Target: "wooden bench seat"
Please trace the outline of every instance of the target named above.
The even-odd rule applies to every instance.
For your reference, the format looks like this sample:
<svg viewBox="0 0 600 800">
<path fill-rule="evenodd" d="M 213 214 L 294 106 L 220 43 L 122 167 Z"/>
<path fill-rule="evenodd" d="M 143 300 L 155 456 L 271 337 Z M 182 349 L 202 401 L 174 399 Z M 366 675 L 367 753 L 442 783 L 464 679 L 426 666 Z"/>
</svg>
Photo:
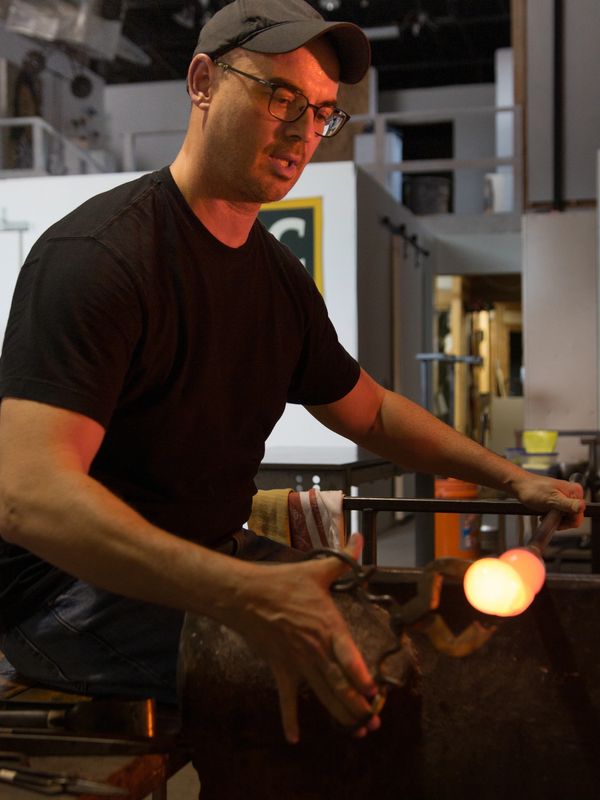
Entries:
<svg viewBox="0 0 600 800">
<path fill-rule="evenodd" d="M 143 800 L 150 795 L 156 800 L 165 800 L 167 796 L 167 781 L 190 761 L 189 753 L 174 744 L 168 752 L 146 753 L 135 755 L 81 755 L 64 753 L 59 755 L 28 755 L 30 765 L 40 769 L 75 773 L 83 777 L 112 784 L 126 789 L 129 793 L 123 800 Z M 86 696 L 64 693 L 53 689 L 30 683 L 19 675 L 0 651 L 0 702 L 6 709 L 12 702 L 43 703 L 73 703 L 91 700 Z M 19 788 L 4 785 L 0 786 L 1 800 L 29 800 L 41 796 Z M 27 745 L 9 743 L 3 735 L 0 750 L 17 749 L 27 755 Z M 85 800 L 94 800 L 93 796 L 85 794 Z M 65 799 L 74 795 L 59 795 Z"/>
</svg>

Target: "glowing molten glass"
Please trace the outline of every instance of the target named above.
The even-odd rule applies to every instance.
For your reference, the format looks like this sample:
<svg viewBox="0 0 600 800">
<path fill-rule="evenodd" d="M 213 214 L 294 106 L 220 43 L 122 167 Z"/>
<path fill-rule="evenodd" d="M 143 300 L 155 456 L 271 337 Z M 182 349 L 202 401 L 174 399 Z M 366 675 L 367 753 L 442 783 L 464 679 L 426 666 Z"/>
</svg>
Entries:
<svg viewBox="0 0 600 800">
<path fill-rule="evenodd" d="M 546 572 L 543 560 L 528 548 L 515 548 L 505 552 L 500 556 L 500 560 L 510 564 L 519 574 L 526 585 L 530 587 L 534 594 L 538 593 L 542 586 L 545 580 Z"/>
<path fill-rule="evenodd" d="M 466 572 L 463 585 L 466 596 L 471 605 L 478 610 L 484 613 L 500 616 L 514 616 L 520 614 L 530 605 L 533 600 L 535 593 L 524 581 L 518 571 L 506 561 L 495 558 L 483 558 L 473 563 Z"/>
</svg>

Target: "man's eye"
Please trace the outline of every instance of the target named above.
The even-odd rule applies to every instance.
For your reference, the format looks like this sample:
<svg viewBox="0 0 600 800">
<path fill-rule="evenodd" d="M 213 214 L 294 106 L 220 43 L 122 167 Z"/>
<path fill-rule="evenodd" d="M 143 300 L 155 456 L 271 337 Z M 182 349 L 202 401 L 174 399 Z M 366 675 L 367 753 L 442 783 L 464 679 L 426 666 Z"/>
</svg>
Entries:
<svg viewBox="0 0 600 800">
<path fill-rule="evenodd" d="M 334 108 L 330 107 L 323 106 L 318 109 L 315 116 L 318 121 L 324 124 L 330 121 L 334 113 Z"/>
<path fill-rule="evenodd" d="M 278 104 L 282 106 L 286 106 L 291 104 L 295 102 L 296 97 L 293 93 L 288 91 L 284 89 L 277 89 L 273 96 L 273 100 Z"/>
</svg>

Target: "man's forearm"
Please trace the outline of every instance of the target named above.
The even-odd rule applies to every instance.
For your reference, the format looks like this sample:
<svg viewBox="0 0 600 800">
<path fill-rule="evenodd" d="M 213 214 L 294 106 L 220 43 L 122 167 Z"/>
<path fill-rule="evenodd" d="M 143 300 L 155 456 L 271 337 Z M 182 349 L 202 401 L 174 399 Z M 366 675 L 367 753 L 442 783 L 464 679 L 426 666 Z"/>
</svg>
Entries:
<svg viewBox="0 0 600 800">
<path fill-rule="evenodd" d="M 219 554 L 155 528 L 82 471 L 63 471 L 35 489 L 24 500 L 19 491 L 6 493 L 6 482 L 0 495 L 0 529 L 7 540 L 27 548 L 70 573 L 115 593 L 208 616 L 238 631 L 271 667 L 280 691 L 284 729 L 289 740 L 297 741 L 296 686 L 307 680 L 325 707 L 345 726 L 364 726 L 371 710 L 373 681 L 342 617 L 329 595 L 329 585 L 341 576 L 347 567 L 337 559 L 310 560 L 303 563 L 271 565 L 254 564 Z M 368 725 L 380 724 L 376 716 Z"/>
<path fill-rule="evenodd" d="M 116 593 L 197 613 L 207 613 L 224 621 L 246 572 L 256 569 L 253 565 L 231 559 L 168 533 L 152 525 L 87 474 L 73 470 L 61 470 L 50 476 L 29 476 L 27 484 L 3 494 L 0 515 L 2 536 L 5 540 L 22 546 L 72 575 Z"/>
<path fill-rule="evenodd" d="M 514 484 L 528 476 L 523 470 L 454 430 L 421 407 L 400 395 L 387 391 L 384 396 L 378 417 L 371 430 L 361 438 L 360 444 L 409 470 L 455 477 L 508 492 L 514 493 Z"/>
</svg>

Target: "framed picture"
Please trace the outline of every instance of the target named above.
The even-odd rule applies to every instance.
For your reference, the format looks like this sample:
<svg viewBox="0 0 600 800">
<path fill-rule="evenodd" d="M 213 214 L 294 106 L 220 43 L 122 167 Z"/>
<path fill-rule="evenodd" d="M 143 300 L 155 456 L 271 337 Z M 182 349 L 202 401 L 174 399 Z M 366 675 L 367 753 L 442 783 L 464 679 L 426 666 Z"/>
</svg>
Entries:
<svg viewBox="0 0 600 800">
<path fill-rule="evenodd" d="M 272 235 L 288 247 L 298 257 L 314 280 L 323 295 L 322 242 L 322 197 L 317 197 L 308 198 L 290 199 L 263 205 L 259 214 L 259 218 Z"/>
</svg>

